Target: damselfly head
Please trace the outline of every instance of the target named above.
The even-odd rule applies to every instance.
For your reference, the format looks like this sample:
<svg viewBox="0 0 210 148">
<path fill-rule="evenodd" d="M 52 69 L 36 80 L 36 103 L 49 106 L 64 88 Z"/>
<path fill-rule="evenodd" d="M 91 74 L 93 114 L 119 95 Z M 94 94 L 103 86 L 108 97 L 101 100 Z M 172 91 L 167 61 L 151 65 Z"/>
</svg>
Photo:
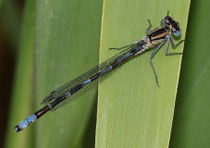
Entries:
<svg viewBox="0 0 210 148">
<path fill-rule="evenodd" d="M 161 23 L 165 26 L 167 26 L 169 28 L 173 35 L 178 36 L 181 34 L 181 30 L 178 22 L 174 20 L 173 19 L 173 18 L 168 15 L 163 19 L 162 19 Z"/>
</svg>

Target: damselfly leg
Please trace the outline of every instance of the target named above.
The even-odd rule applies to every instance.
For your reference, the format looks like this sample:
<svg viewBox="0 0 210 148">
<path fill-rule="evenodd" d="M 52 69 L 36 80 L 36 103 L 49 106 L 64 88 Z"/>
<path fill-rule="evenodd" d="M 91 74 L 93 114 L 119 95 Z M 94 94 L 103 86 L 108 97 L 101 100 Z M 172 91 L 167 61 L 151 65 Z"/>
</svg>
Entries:
<svg viewBox="0 0 210 148">
<path fill-rule="evenodd" d="M 161 46 L 165 43 L 163 42 L 157 46 L 153 51 L 149 58 L 149 61 L 150 63 L 155 76 L 157 86 L 160 87 L 158 80 L 158 77 L 153 64 L 152 61 L 153 56 L 157 53 L 156 52 L 161 48 Z"/>
<path fill-rule="evenodd" d="M 151 32 L 152 30 L 151 29 L 152 25 L 151 24 L 150 19 L 147 20 L 149 24 L 149 26 L 146 30 L 146 32 L 147 34 Z"/>
<path fill-rule="evenodd" d="M 170 34 L 170 38 L 169 36 L 170 40 L 171 43 L 173 48 L 175 48 L 180 44 L 186 40 L 182 40 L 180 41 L 176 44 L 175 45 L 172 37 Z"/>
<path fill-rule="evenodd" d="M 180 41 L 176 44 L 175 45 L 173 39 L 171 35 L 169 35 L 169 37 L 167 39 L 165 50 L 165 55 L 180 55 L 184 53 L 180 52 L 182 53 L 178 52 L 179 53 L 172 53 L 174 52 L 170 53 L 168 52 L 169 40 L 171 43 L 173 48 L 175 48 L 183 42 L 186 40 L 182 40 Z"/>
</svg>

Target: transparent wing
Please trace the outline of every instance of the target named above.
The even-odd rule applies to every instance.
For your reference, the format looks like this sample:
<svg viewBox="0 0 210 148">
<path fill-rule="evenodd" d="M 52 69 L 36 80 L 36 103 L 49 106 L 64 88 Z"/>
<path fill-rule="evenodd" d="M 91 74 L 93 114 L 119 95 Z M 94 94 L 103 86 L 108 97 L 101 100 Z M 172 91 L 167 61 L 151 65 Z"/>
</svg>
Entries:
<svg viewBox="0 0 210 148">
<path fill-rule="evenodd" d="M 89 83 L 91 84 L 84 86 L 86 87 L 81 88 L 80 91 L 79 91 L 75 93 L 71 96 L 67 98 L 51 109 L 51 111 L 55 111 L 56 109 L 60 108 L 64 105 L 69 103 L 73 101 L 79 96 L 80 96 L 87 91 L 90 87 L 95 86 L 94 84 L 97 84 L 96 82 L 98 81 L 96 79 L 96 81 Z"/>
<path fill-rule="evenodd" d="M 62 86 L 53 91 L 47 96 L 44 98 L 41 104 L 47 104 L 53 102 L 57 98 L 66 94 L 72 88 L 83 82 L 96 74 L 103 69 L 108 66 L 115 61 L 129 52 L 130 52 L 130 50 L 137 46 L 137 44 L 133 44 L 128 47 L 114 56 L 94 68 L 93 68 L 87 72 L 80 76 L 76 78 L 71 81 L 68 82 Z M 72 102 L 76 97 L 89 87 L 89 85 L 87 85 L 78 92 L 77 92 L 68 98 L 66 99 L 54 108 L 52 109 L 54 110 L 62 106 L 68 102 Z"/>
</svg>

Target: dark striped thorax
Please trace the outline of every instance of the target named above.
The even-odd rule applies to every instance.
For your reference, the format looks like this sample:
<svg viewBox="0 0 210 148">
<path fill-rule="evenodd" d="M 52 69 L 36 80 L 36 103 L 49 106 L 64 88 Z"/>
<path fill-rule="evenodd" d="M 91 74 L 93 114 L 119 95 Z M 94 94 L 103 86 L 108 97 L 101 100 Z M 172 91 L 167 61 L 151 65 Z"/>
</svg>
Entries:
<svg viewBox="0 0 210 148">
<path fill-rule="evenodd" d="M 170 33 L 166 27 L 161 27 L 163 28 L 157 28 L 148 33 L 144 38 L 144 39 L 146 43 L 146 45 L 145 49 L 153 48 L 155 46 L 159 44 L 163 41 L 164 41 L 168 33 Z"/>
<path fill-rule="evenodd" d="M 161 20 L 161 22 L 162 28 L 157 28 L 148 33 L 143 39 L 145 41 L 145 45 L 144 50 L 152 48 L 161 43 L 165 40 L 167 36 L 171 36 L 171 32 L 174 36 L 179 36 L 181 34 L 181 30 L 179 26 L 179 23 L 171 18 L 168 14 L 164 19 Z"/>
</svg>

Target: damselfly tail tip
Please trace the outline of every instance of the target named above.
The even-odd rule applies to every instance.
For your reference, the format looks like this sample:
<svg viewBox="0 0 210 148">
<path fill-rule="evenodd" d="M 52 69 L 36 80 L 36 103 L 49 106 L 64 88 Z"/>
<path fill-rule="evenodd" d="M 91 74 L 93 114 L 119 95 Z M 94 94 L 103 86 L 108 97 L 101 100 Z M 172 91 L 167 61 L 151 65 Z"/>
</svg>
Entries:
<svg viewBox="0 0 210 148">
<path fill-rule="evenodd" d="M 37 117 L 33 114 L 31 115 L 25 119 L 15 126 L 14 131 L 15 129 L 16 133 L 20 132 L 22 130 L 27 127 L 36 120 L 37 120 Z"/>
<path fill-rule="evenodd" d="M 20 132 L 22 130 L 19 125 L 16 125 L 14 129 L 16 133 Z"/>
</svg>

